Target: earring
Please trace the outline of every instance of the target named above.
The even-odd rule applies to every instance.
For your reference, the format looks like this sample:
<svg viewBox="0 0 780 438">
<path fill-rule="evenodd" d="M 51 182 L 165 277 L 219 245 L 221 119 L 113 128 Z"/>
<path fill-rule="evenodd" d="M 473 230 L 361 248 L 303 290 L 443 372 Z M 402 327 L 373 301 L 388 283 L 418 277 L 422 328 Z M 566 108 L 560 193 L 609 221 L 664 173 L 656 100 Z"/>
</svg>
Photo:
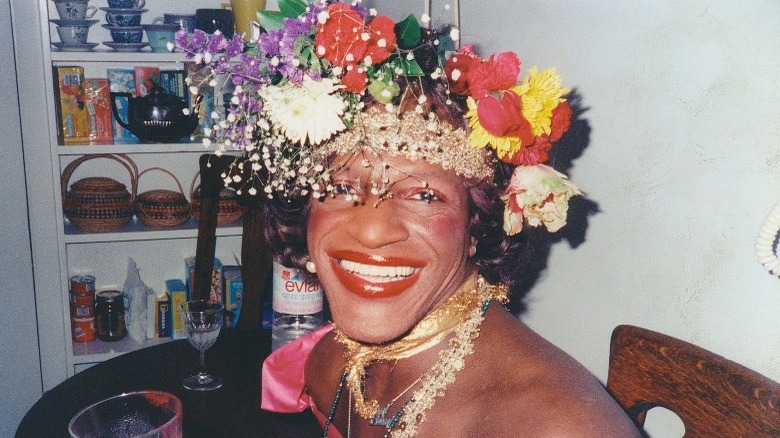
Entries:
<svg viewBox="0 0 780 438">
<path fill-rule="evenodd" d="M 305 263 L 305 267 L 307 271 L 313 274 L 317 273 L 316 272 L 316 266 L 314 262 L 310 260 L 309 260 Z"/>
<path fill-rule="evenodd" d="M 476 243 L 469 248 L 469 257 L 471 257 L 475 256 L 476 252 L 477 252 L 477 248 Z"/>
</svg>

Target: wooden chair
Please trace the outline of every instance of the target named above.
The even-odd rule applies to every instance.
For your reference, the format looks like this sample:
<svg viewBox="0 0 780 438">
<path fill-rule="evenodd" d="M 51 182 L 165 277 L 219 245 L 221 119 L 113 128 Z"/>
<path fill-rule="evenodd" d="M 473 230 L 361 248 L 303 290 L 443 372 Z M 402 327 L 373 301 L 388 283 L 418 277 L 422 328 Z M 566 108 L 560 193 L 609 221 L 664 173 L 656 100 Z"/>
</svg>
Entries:
<svg viewBox="0 0 780 438">
<path fill-rule="evenodd" d="M 672 337 L 634 326 L 620 325 L 612 332 L 607 389 L 639 427 L 643 426 L 646 412 L 653 407 L 660 406 L 670 410 L 680 417 L 685 427 L 685 437 L 780 437 L 780 384 L 743 366 L 704 349 Z"/>
<path fill-rule="evenodd" d="M 241 313 L 236 330 L 257 328 L 261 325 L 262 307 L 271 277 L 272 261 L 269 249 L 263 235 L 262 212 L 262 196 L 245 196 L 240 198 L 245 207 L 242 236 L 241 251 L 243 290 Z M 201 196 L 195 265 L 195 272 L 192 299 L 206 299 L 209 295 L 213 263 L 215 257 L 217 220 L 219 192 L 225 186 L 221 175 L 233 161 L 233 157 L 204 154 L 199 159 L 200 175 L 200 192 Z"/>
</svg>

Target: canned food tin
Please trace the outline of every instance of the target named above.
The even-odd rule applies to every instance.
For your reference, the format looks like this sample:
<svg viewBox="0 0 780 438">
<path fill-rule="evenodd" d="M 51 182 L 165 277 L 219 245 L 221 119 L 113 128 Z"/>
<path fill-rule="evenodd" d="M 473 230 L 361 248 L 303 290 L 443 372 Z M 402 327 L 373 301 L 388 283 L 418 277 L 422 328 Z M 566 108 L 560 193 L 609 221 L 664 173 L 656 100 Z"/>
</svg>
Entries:
<svg viewBox="0 0 780 438">
<path fill-rule="evenodd" d="M 76 293 L 90 293 L 94 294 L 95 288 L 95 277 L 90 275 L 75 275 L 70 277 L 70 291 Z"/>
<path fill-rule="evenodd" d="M 70 292 L 70 309 L 72 318 L 81 318 L 94 317 L 95 315 L 94 311 L 95 307 L 95 297 L 93 292 L 76 292 L 72 290 Z"/>
<path fill-rule="evenodd" d="M 87 342 L 94 341 L 96 336 L 95 325 L 95 320 L 94 316 L 89 318 L 72 318 L 72 336 L 74 342 Z"/>
</svg>

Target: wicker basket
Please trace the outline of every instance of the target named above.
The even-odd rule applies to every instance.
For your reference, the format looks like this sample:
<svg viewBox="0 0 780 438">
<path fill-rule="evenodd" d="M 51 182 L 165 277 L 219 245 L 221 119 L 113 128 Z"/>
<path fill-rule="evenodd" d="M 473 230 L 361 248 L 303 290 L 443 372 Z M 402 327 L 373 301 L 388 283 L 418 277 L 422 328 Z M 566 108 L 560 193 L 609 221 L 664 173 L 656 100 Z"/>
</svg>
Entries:
<svg viewBox="0 0 780 438">
<path fill-rule="evenodd" d="M 217 226 L 221 226 L 230 225 L 238 220 L 243 216 L 244 208 L 238 201 L 238 196 L 233 188 L 226 187 L 220 190 L 218 201 Z M 200 172 L 198 172 L 193 179 L 190 188 L 190 195 L 192 207 L 192 216 L 199 220 L 200 200 L 200 185 L 195 182 L 199 180 Z"/>
<path fill-rule="evenodd" d="M 134 204 L 136 195 L 138 174 L 137 165 L 125 154 L 89 154 L 80 157 L 67 165 L 61 176 L 61 189 L 64 215 L 80 230 L 86 232 L 112 232 L 120 229 L 132 219 L 134 212 Z M 127 169 L 130 175 L 131 191 L 125 185 L 108 177 L 87 177 L 74 182 L 68 190 L 69 180 L 76 168 L 85 162 L 97 158 L 105 158 L 117 161 Z"/>
<path fill-rule="evenodd" d="M 175 181 L 179 191 L 163 189 L 157 189 L 144 192 L 138 195 L 135 202 L 135 210 L 137 218 L 143 223 L 152 227 L 173 227 L 181 224 L 189 218 L 191 211 L 191 206 L 189 201 L 185 197 L 182 186 L 174 174 L 167 170 L 159 167 L 151 167 L 139 173 L 139 180 L 142 175 L 151 170 L 159 170 L 171 176 Z"/>
</svg>

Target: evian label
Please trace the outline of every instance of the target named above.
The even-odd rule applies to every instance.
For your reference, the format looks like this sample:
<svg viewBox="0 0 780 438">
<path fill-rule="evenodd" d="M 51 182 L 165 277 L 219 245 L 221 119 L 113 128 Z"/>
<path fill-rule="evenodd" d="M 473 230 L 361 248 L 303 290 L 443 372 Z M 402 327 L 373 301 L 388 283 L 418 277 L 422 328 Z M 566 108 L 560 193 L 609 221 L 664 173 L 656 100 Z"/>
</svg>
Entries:
<svg viewBox="0 0 780 438">
<path fill-rule="evenodd" d="M 308 282 L 304 280 L 297 269 L 286 267 L 274 260 L 273 265 L 273 297 L 272 306 L 274 311 L 278 313 L 297 315 L 305 315 L 318 313 L 323 310 L 323 292 L 318 281 Z"/>
</svg>

